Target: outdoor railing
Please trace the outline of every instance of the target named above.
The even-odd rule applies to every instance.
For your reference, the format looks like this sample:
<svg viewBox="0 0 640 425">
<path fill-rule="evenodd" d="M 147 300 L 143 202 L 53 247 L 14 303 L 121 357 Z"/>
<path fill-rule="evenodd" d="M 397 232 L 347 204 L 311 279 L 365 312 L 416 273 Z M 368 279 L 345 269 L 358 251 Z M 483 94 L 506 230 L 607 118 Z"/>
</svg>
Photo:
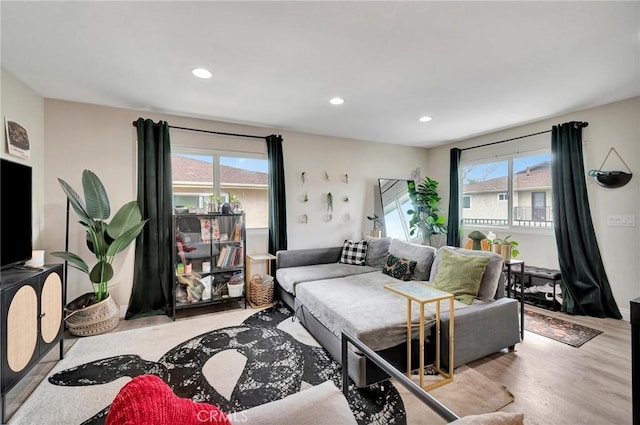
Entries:
<svg viewBox="0 0 640 425">
<path fill-rule="evenodd" d="M 513 207 L 512 226 L 548 228 L 553 227 L 553 212 L 552 207 L 541 207 L 519 206 Z M 461 223 L 472 225 L 505 226 L 509 225 L 508 219 L 494 218 L 463 218 Z"/>
</svg>

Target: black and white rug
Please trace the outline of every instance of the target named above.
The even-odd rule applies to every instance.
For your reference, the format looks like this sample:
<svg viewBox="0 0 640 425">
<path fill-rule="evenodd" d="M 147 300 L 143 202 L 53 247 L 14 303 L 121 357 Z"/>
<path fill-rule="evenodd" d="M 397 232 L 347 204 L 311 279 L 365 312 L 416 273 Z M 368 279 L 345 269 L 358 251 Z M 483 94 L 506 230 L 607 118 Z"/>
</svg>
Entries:
<svg viewBox="0 0 640 425">
<path fill-rule="evenodd" d="M 292 311 L 281 304 L 253 314 L 249 311 L 224 313 L 141 329 L 113 333 L 79 340 L 8 423 L 103 424 L 111 401 L 117 392 L 130 378 L 144 374 L 154 374 L 167 382 L 178 396 L 218 405 L 224 412 L 233 413 L 281 398 L 331 379 L 339 389 L 341 384 L 340 367 L 297 321 L 292 321 Z M 365 389 L 359 389 L 350 384 L 348 402 L 359 424 L 407 424 L 406 413 L 400 395 L 391 383 L 387 382 Z M 249 316 L 233 325 L 224 325 L 244 316 Z M 82 404 L 84 408 L 76 409 L 77 404 Z M 88 410 L 84 403 L 88 403 L 92 406 Z"/>
</svg>

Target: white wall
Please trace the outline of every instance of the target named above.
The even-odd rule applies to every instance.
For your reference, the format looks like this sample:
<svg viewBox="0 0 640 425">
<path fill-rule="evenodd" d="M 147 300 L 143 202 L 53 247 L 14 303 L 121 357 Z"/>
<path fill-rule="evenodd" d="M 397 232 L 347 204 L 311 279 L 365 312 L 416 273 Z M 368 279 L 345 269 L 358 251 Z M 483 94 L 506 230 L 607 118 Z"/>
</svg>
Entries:
<svg viewBox="0 0 640 425">
<path fill-rule="evenodd" d="M 2 69 L 1 74 L 1 91 L 2 143 L 0 150 L 0 156 L 32 167 L 32 195 L 33 249 L 44 249 L 45 239 L 45 224 L 43 219 L 45 212 L 44 189 L 43 190 L 44 174 L 45 142 L 44 133 L 44 99 L 10 73 Z M 6 153 L 6 143 L 5 119 L 15 121 L 25 128 L 29 137 L 30 145 L 30 159 L 23 159 Z"/>
<path fill-rule="evenodd" d="M 374 196 L 379 198 L 378 185 L 378 178 L 396 178 L 407 179 L 411 177 L 411 171 L 418 167 L 424 168 L 427 158 L 427 149 L 406 147 L 394 145 L 290 133 L 283 133 L 287 190 L 287 214 L 289 245 L 290 249 L 341 245 L 344 239 L 359 239 L 372 229 L 372 222 L 365 217 L 374 213 Z M 334 211 L 332 219 L 327 222 L 326 195 L 329 191 L 333 196 Z M 308 224 L 301 223 L 300 218 L 305 213 L 308 217 Z M 302 196 L 306 191 L 309 196 L 309 202 L 302 202 Z M 307 180 L 303 185 L 300 176 L 304 170 Z M 330 177 L 330 182 L 324 177 L 325 170 Z M 345 174 L 349 174 L 349 183 L 345 183 Z M 342 200 L 345 195 L 349 196 L 348 203 Z M 347 211 L 351 216 L 349 220 L 344 217 Z"/>
<path fill-rule="evenodd" d="M 47 230 L 47 251 L 64 249 L 65 197 L 55 177 L 61 177 L 79 190 L 82 169 L 91 169 L 100 177 L 108 191 L 112 205 L 117 207 L 136 198 L 136 132 L 131 122 L 139 117 L 166 120 L 172 125 L 226 132 L 259 135 L 282 134 L 285 166 L 289 248 L 299 248 L 340 245 L 344 238 L 358 238 L 370 230 L 371 224 L 365 217 L 373 213 L 373 199 L 377 194 L 377 177 L 408 178 L 412 169 L 425 166 L 427 157 L 426 149 L 334 138 L 161 114 L 114 108 L 57 100 L 45 99 L 45 131 L 48 149 L 45 164 L 46 179 L 44 183 L 47 207 L 45 226 Z M 111 291 L 118 304 L 127 304 L 131 290 L 133 271 L 133 249 L 129 248 L 115 263 L 116 274 L 112 282 Z M 195 133 L 172 130 L 172 139 L 184 145 L 198 146 L 212 141 L 213 137 Z M 90 289 L 86 276 L 72 269 L 69 278 L 69 301 Z M 267 248 L 267 230 L 248 232 L 247 253 L 265 252 Z M 226 142 L 228 149 L 255 151 L 255 141 L 235 138 L 222 138 L 215 136 L 215 143 Z M 84 234 L 80 226 L 71 224 L 70 251 L 90 253 L 85 249 Z M 321 220 L 324 210 L 322 197 L 328 190 L 334 194 L 334 219 L 328 222 Z M 311 200 L 305 205 L 297 199 L 303 194 L 298 174 L 303 170 L 307 172 L 309 178 L 305 187 Z M 349 221 L 342 219 L 348 205 L 341 200 L 343 195 L 350 195 L 348 207 L 352 217 Z M 306 212 L 309 216 L 309 224 L 298 223 L 298 216 Z M 348 184 L 341 182 L 343 173 L 349 173 L 350 180 Z M 331 181 L 327 183 L 322 176 L 325 170 L 331 175 Z M 259 272 L 261 265 L 257 265 L 252 272 Z"/>
<path fill-rule="evenodd" d="M 585 170 L 598 169 L 610 148 L 614 147 L 634 174 L 630 183 L 619 189 L 606 189 L 596 184 L 592 178 L 587 178 L 589 199 L 597 240 L 615 299 L 624 317 L 629 320 L 629 300 L 640 296 L 640 262 L 638 258 L 640 247 L 640 222 L 640 179 L 640 96 L 631 99 L 556 117 L 430 149 L 426 174 L 442 182 L 440 186 L 445 208 L 448 208 L 449 186 L 449 150 L 453 147 L 463 148 L 507 139 L 550 129 L 554 125 L 574 120 L 589 122 L 589 126 L 583 129 L 583 139 L 585 143 Z M 513 229 L 495 232 L 500 235 L 513 234 L 513 238 L 520 242 L 521 258 L 531 265 L 554 268 L 558 266 L 557 252 L 553 230 L 537 232 Z M 613 214 L 627 214 L 636 216 L 636 227 L 607 227 L 607 216 Z M 623 164 L 612 153 L 605 167 L 609 169 L 626 170 Z M 526 138 L 517 142 L 526 150 L 528 142 Z"/>
</svg>

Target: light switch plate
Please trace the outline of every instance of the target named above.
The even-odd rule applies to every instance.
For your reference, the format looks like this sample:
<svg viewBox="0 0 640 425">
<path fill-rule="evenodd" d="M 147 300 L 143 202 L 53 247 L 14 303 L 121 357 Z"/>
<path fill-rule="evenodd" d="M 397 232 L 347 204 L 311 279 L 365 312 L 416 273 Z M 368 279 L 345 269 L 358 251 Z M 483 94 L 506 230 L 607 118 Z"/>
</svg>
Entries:
<svg viewBox="0 0 640 425">
<path fill-rule="evenodd" d="M 636 225 L 635 219 L 635 215 L 608 215 L 607 222 L 608 226 L 613 227 L 635 227 Z"/>
</svg>

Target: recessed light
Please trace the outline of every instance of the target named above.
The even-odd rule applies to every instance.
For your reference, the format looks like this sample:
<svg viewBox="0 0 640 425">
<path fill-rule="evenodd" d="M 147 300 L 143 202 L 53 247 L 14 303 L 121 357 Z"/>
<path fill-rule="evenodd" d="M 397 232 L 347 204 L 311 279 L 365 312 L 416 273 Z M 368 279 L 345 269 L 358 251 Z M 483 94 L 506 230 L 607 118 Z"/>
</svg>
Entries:
<svg viewBox="0 0 640 425">
<path fill-rule="evenodd" d="M 344 103 L 345 102 L 343 98 L 337 97 L 331 98 L 329 102 L 333 105 L 340 105 Z"/>
<path fill-rule="evenodd" d="M 419 122 L 428 122 L 432 120 L 432 117 L 428 116 L 423 116 L 418 119 Z"/>
<path fill-rule="evenodd" d="M 192 74 L 198 78 L 207 79 L 212 77 L 212 72 L 204 68 L 195 68 L 192 70 Z"/>
</svg>

